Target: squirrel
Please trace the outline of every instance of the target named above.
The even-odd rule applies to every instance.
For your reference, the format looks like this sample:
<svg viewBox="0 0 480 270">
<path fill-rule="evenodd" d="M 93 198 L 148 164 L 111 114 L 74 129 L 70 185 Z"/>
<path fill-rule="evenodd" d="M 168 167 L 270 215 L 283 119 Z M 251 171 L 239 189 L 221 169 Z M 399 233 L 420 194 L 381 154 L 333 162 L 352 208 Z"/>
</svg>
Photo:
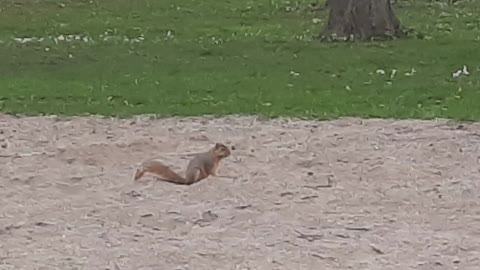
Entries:
<svg viewBox="0 0 480 270">
<path fill-rule="evenodd" d="M 190 185 L 200 181 L 201 180 L 206 178 L 211 175 L 216 176 L 217 169 L 221 160 L 229 156 L 231 153 L 227 146 L 217 142 L 209 151 L 197 154 L 189 161 L 185 173 L 185 177 L 183 177 L 173 171 L 168 167 L 158 160 L 152 159 L 143 162 L 137 169 L 133 180 L 136 181 L 142 177 L 146 173 L 151 173 L 157 176 L 157 179 L 177 184 Z"/>
</svg>

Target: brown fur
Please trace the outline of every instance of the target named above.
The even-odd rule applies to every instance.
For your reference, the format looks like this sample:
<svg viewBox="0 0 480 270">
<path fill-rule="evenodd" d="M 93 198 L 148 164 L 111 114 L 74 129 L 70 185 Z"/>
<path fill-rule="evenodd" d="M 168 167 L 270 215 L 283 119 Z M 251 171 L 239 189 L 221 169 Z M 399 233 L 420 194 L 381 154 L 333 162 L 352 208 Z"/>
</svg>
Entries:
<svg viewBox="0 0 480 270">
<path fill-rule="evenodd" d="M 134 177 L 134 181 L 136 181 L 142 177 L 146 173 L 154 174 L 158 179 L 178 184 L 190 185 L 208 177 L 211 175 L 215 177 L 220 161 L 230 155 L 230 151 L 224 144 L 216 143 L 214 147 L 207 152 L 196 154 L 190 161 L 185 172 L 185 177 L 183 177 L 173 171 L 161 162 L 153 159 L 145 161 L 137 170 Z"/>
</svg>

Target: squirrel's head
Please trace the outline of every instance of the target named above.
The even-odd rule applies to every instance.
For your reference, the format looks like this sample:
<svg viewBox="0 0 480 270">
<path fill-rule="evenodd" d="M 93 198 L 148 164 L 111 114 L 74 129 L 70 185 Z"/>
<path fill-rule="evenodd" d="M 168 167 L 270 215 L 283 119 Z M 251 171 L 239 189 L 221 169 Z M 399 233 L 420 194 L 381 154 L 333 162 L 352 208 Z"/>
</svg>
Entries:
<svg viewBox="0 0 480 270">
<path fill-rule="evenodd" d="M 228 157 L 230 154 L 231 153 L 227 146 L 221 143 L 216 143 L 213 150 L 216 156 L 223 158 Z"/>
</svg>

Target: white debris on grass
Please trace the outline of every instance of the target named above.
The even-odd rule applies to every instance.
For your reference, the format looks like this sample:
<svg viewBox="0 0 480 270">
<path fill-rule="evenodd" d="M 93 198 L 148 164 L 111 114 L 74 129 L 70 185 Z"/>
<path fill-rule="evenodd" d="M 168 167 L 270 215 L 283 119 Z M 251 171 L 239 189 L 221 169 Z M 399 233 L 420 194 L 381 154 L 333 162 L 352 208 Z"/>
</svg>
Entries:
<svg viewBox="0 0 480 270">
<path fill-rule="evenodd" d="M 385 73 L 386 72 L 382 69 L 377 69 L 376 72 L 378 74 L 384 75 Z"/>
<path fill-rule="evenodd" d="M 410 72 L 406 72 L 405 75 L 408 76 L 413 76 L 416 72 L 415 68 L 412 68 Z"/>
<path fill-rule="evenodd" d="M 452 73 L 452 77 L 454 78 L 458 78 L 459 76 L 464 75 L 468 76 L 470 73 L 467 69 L 466 65 L 463 65 L 463 69 L 460 69 Z"/>
<path fill-rule="evenodd" d="M 87 35 L 77 35 L 72 34 L 68 35 L 64 35 L 54 36 L 50 35 L 46 37 L 15 37 L 11 39 L 16 42 L 21 44 L 32 43 L 41 43 L 45 41 L 52 41 L 56 44 L 63 42 L 76 42 L 93 43 L 99 41 L 107 41 L 131 43 L 139 43 L 145 41 L 144 35 L 142 33 L 139 37 L 133 38 L 129 38 L 125 36 L 121 36 L 105 35 L 102 34 L 98 36 L 98 39 L 95 39 Z M 171 37 L 168 38 L 171 39 Z"/>
</svg>

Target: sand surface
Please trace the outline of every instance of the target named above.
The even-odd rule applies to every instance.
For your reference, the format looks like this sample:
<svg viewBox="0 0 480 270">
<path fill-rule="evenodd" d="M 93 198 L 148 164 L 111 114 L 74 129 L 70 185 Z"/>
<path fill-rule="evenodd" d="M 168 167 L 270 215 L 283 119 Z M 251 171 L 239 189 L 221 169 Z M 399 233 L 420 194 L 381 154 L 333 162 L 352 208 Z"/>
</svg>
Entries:
<svg viewBox="0 0 480 270">
<path fill-rule="evenodd" d="M 369 269 L 445 269 L 478 270 L 480 263 L 480 197 L 479 170 L 480 124 L 463 124 L 446 121 L 409 121 L 345 119 L 321 122 L 280 119 L 266 121 L 252 117 L 150 119 L 146 116 L 123 120 L 95 117 L 84 118 L 22 117 L 0 115 L 0 269 L 109 269 L 113 270 L 170 269 L 210 270 L 215 269 Z M 230 157 L 221 164 L 218 177 L 212 177 L 190 186 L 182 186 L 145 178 L 136 184 L 132 180 L 135 167 L 146 158 L 159 157 L 178 172 L 183 172 L 190 154 L 206 150 L 218 141 L 235 147 Z"/>
</svg>

